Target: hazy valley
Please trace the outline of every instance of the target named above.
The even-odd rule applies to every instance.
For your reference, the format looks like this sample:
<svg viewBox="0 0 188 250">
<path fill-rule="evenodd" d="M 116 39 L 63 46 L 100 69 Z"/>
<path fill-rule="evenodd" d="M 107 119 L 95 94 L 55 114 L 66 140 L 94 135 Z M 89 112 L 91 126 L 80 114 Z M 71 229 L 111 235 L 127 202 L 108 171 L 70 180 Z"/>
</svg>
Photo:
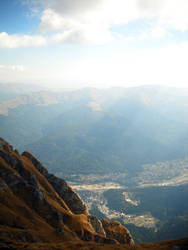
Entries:
<svg viewBox="0 0 188 250">
<path fill-rule="evenodd" d="M 188 58 L 188 0 L 53 0 L 0 0 L 0 249 L 21 250 L 79 250 L 122 250 L 188 250 L 188 76 L 187 72 Z"/>
<path fill-rule="evenodd" d="M 27 150 L 33 154 L 55 175 L 64 179 L 78 192 L 87 205 L 90 212 L 98 217 L 118 220 L 130 230 L 135 240 L 139 242 L 148 241 L 155 241 L 186 237 L 188 233 L 188 208 L 187 204 L 188 178 L 188 89 L 181 89 L 167 88 L 159 86 L 144 86 L 136 88 L 115 88 L 103 90 L 86 88 L 82 90 L 54 92 L 43 91 L 11 97 L 5 100 L 1 99 L 0 108 L 0 136 L 7 140 L 20 152 Z"/>
</svg>

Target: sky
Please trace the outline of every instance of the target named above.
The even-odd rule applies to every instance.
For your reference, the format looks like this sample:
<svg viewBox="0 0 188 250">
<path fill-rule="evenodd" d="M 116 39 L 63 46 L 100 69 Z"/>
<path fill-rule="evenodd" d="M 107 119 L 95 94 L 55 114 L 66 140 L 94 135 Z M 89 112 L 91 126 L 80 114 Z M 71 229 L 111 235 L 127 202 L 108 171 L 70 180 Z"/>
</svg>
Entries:
<svg viewBox="0 0 188 250">
<path fill-rule="evenodd" d="M 15 83 L 38 84 L 54 88 L 75 88 L 90 87 L 105 88 L 115 86 L 131 87 L 136 86 L 157 84 L 175 87 L 188 88 L 188 69 L 188 0 L 0 0 L 0 83 Z"/>
</svg>

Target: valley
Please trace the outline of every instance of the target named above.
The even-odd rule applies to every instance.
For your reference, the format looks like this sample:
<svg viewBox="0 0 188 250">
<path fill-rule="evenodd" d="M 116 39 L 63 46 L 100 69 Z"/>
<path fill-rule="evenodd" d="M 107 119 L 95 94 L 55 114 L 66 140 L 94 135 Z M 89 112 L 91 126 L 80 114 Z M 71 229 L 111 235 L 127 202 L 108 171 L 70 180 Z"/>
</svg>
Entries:
<svg viewBox="0 0 188 250">
<path fill-rule="evenodd" d="M 188 0 L 8 0 L 0 0 L 0 250 L 142 250 L 188 250 L 188 69 Z"/>
<path fill-rule="evenodd" d="M 142 233 L 144 227 L 146 231 L 148 230 L 147 234 L 151 236 L 151 241 L 160 239 L 164 240 L 163 234 L 165 229 L 168 233 L 167 225 L 169 220 L 177 218 L 182 224 L 188 223 L 188 209 L 186 199 L 188 191 L 188 160 L 186 158 L 181 160 L 176 160 L 165 162 L 158 162 L 150 167 L 150 164 L 142 166 L 142 170 L 137 177 L 115 173 L 110 175 L 68 175 L 63 177 L 69 180 L 69 185 L 74 188 L 81 197 L 86 203 L 90 212 L 101 218 L 106 218 L 119 221 L 128 227 L 133 236 L 136 228 L 132 229 L 132 226 L 136 227 L 138 232 Z M 162 199 L 168 200 L 169 196 L 173 196 L 174 203 L 173 207 L 180 202 L 183 206 L 183 211 L 180 204 L 179 204 L 175 213 L 170 213 L 168 206 Z M 186 237 L 188 228 L 185 227 L 183 233 Z M 151 204 L 146 204 L 147 200 L 151 200 Z M 141 243 L 145 239 L 139 236 Z M 157 209 L 155 206 L 156 200 L 158 200 Z M 161 194 L 161 200 L 158 196 L 159 191 Z M 177 189 L 180 189 L 179 193 L 176 194 Z M 141 190 L 140 194 L 138 196 L 139 190 Z M 181 219 L 179 214 L 183 215 Z M 178 231 L 178 226 L 175 230 Z M 167 209 L 165 212 L 163 208 Z M 164 219 L 164 213 L 165 215 L 165 222 Z M 145 240 L 148 241 L 149 237 Z M 150 197 L 150 192 L 152 193 Z M 181 198 L 179 199 L 179 194 Z"/>
<path fill-rule="evenodd" d="M 172 234 L 177 238 L 182 236 L 186 237 L 188 230 L 187 226 L 188 224 L 188 212 L 187 201 L 188 185 L 164 186 L 151 186 L 142 187 L 142 186 L 134 188 L 121 186 L 116 183 L 104 183 L 89 185 L 74 184 L 70 182 L 69 184 L 75 189 L 80 196 L 86 203 L 90 212 L 96 216 L 102 219 L 106 218 L 112 220 L 116 220 L 120 222 L 128 228 L 136 241 L 136 242 L 153 241 L 170 239 Z M 173 230 L 168 230 L 172 221 L 179 221 Z M 147 233 L 147 237 L 143 234 L 144 228 Z"/>
<path fill-rule="evenodd" d="M 117 220 L 129 229 L 137 242 L 155 241 L 186 237 L 188 233 L 188 209 L 187 205 L 188 165 L 188 138 L 187 134 L 188 128 L 188 91 L 174 88 L 169 88 L 158 86 L 143 86 L 134 88 L 114 88 L 102 90 L 91 88 L 87 88 L 80 90 L 52 92 L 44 90 L 22 95 L 17 94 L 14 98 L 10 97 L 6 100 L 0 100 L 0 135 L 12 144 L 19 152 L 28 151 L 35 155 L 49 170 L 58 177 L 65 179 L 73 189 L 75 189 L 86 203 L 91 214 L 103 219 Z"/>
</svg>

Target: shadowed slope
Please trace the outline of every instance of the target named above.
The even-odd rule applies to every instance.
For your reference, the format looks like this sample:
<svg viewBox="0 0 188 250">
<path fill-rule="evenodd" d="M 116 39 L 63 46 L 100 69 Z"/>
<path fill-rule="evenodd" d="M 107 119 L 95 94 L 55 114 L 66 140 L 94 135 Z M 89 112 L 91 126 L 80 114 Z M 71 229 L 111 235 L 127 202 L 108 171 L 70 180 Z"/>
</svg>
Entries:
<svg viewBox="0 0 188 250">
<path fill-rule="evenodd" d="M 89 249 L 95 250 L 102 249 L 111 250 L 129 249 L 142 250 L 146 249 L 157 250 L 186 250 L 188 247 L 188 239 L 155 243 L 135 244 L 128 230 L 119 223 L 114 221 L 111 222 L 107 220 L 100 221 L 95 217 L 88 214 L 87 207 L 78 195 L 69 187 L 65 181 L 54 176 L 48 173 L 44 166 L 33 156 L 29 153 L 25 152 L 21 155 L 2 139 L 0 139 L 0 249 L 20 250 L 25 249 L 31 250 L 38 249 L 48 250 Z"/>
<path fill-rule="evenodd" d="M 118 237 L 106 237 L 106 233 L 100 221 L 96 217 L 88 215 L 87 207 L 78 195 L 69 187 L 65 181 L 49 173 L 41 163 L 33 156 L 29 153 L 25 152 L 21 155 L 2 139 L 0 139 L 0 236 L 3 241 L 20 242 L 63 242 L 73 240 L 76 242 L 81 240 L 109 244 L 119 244 L 118 242 L 129 245 L 130 241 L 126 241 L 126 236 L 124 241 L 119 241 Z M 121 233 L 126 234 L 130 236 L 128 231 L 125 230 Z"/>
</svg>

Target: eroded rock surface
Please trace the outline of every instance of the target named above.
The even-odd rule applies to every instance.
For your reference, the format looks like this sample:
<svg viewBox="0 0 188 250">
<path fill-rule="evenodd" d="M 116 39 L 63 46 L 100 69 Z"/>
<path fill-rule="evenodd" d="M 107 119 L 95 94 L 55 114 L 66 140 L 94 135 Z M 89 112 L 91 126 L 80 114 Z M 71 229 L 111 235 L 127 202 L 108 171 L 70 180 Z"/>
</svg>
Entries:
<svg viewBox="0 0 188 250">
<path fill-rule="evenodd" d="M 27 152 L 25 152 L 21 155 L 15 150 L 4 140 L 0 138 L 0 233 L 0 237 L 23 242 L 59 242 L 67 240 L 79 240 L 112 245 L 125 244 L 129 245 L 133 244 L 132 238 L 126 228 L 119 224 L 114 224 L 108 221 L 101 221 L 94 216 L 90 215 L 85 204 L 76 192 L 63 180 L 47 172 L 47 170 L 34 156 Z"/>
<path fill-rule="evenodd" d="M 124 244 L 130 245 L 134 245 L 134 242 L 132 237 L 128 229 L 121 225 L 119 222 L 115 221 L 101 220 L 103 221 L 101 221 L 106 234 L 106 237 L 116 239 L 119 243 Z"/>
<path fill-rule="evenodd" d="M 24 151 L 22 155 L 30 159 L 35 167 L 39 170 L 39 172 L 45 176 L 49 183 L 53 186 L 55 190 L 65 202 L 73 213 L 78 214 L 88 214 L 87 208 L 85 204 L 81 199 L 77 193 L 70 187 L 67 184 L 63 179 L 59 178 L 52 174 L 49 174 L 48 172 L 40 162 L 33 156 L 29 153 Z"/>
</svg>

